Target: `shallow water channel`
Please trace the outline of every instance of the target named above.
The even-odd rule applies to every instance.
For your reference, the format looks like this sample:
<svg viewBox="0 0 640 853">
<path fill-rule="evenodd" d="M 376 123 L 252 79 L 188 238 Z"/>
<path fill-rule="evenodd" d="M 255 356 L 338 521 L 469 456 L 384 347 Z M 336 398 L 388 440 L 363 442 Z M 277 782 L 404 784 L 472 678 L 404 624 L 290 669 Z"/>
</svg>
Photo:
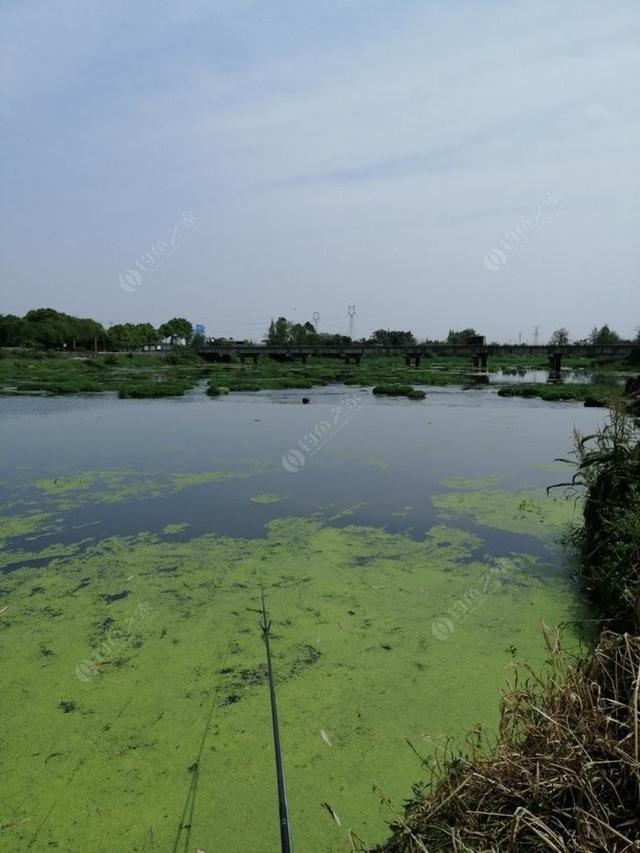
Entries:
<svg viewBox="0 0 640 853">
<path fill-rule="evenodd" d="M 261 583 L 271 612 L 281 727 L 295 847 L 312 853 L 348 849 L 349 830 L 369 842 L 379 841 L 424 772 L 420 760 L 458 743 L 479 723 L 490 731 L 497 721 L 499 694 L 519 660 L 541 669 L 547 656 L 539 625 L 566 623 L 565 644 L 578 648 L 590 618 L 569 578 L 557 540 L 577 510 L 560 489 L 547 498 L 545 486 L 570 478 L 571 467 L 552 461 L 571 452 L 573 426 L 590 433 L 604 417 L 603 411 L 537 400 L 500 399 L 494 390 L 429 389 L 425 401 L 377 400 L 368 391 L 336 386 L 319 390 L 264 392 L 210 399 L 198 390 L 179 400 L 121 401 L 108 395 L 82 398 L 0 398 L 2 533 L 0 556 L 0 631 L 1 703 L 0 846 L 5 850 L 124 851 L 276 851 L 279 837 L 270 713 L 257 612 Z"/>
</svg>

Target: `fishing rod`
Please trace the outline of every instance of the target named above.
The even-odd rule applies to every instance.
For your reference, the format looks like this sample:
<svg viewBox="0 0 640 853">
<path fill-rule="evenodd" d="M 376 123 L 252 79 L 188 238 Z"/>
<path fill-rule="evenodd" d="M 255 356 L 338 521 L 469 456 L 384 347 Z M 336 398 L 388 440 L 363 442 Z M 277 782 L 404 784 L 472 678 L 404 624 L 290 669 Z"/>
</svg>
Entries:
<svg viewBox="0 0 640 853">
<path fill-rule="evenodd" d="M 270 636 L 271 622 L 268 618 L 266 609 L 264 587 L 261 587 L 262 613 L 260 625 L 263 639 L 265 643 L 271 706 L 272 722 L 276 766 L 279 807 L 281 845 L 282 853 L 292 853 L 293 849 L 292 844 L 285 779 L 284 767 L 281 748 L 275 686 L 270 647 Z"/>
</svg>

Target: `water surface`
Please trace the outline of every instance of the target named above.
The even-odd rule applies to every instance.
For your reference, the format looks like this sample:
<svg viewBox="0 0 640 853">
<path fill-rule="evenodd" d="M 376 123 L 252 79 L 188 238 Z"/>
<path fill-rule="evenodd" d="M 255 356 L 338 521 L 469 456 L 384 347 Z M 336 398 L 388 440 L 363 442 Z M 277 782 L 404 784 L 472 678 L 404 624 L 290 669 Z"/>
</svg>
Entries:
<svg viewBox="0 0 640 853">
<path fill-rule="evenodd" d="M 378 400 L 368 392 L 338 386 L 316 391 L 272 391 L 210 399 L 197 392 L 175 401 L 122 401 L 109 397 L 0 399 L 2 519 L 0 618 L 3 719 L 13 722 L 2 731 L 1 839 L 7 849 L 271 851 L 278 849 L 277 807 L 264 657 L 255 610 L 263 582 L 272 614 L 280 712 L 294 833 L 299 850 L 337 851 L 351 830 L 371 843 L 382 838 L 391 815 L 380 794 L 400 805 L 424 770 L 415 752 L 427 758 L 475 727 L 495 725 L 499 692 L 517 659 L 542 668 L 546 656 L 538 624 L 567 622 L 566 642 L 576 645 L 587 616 L 567 576 L 556 540 L 575 511 L 572 500 L 545 497 L 544 487 L 567 478 L 568 467 L 552 460 L 571 451 L 573 426 L 591 432 L 604 413 L 570 404 L 498 398 L 494 391 L 430 388 L 426 401 Z"/>
</svg>

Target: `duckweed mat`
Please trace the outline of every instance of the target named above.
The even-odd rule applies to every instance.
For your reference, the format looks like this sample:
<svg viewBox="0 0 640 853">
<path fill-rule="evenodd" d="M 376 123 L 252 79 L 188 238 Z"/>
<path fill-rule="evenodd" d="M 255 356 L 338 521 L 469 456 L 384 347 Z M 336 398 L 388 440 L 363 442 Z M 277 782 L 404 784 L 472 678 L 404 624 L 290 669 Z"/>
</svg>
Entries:
<svg viewBox="0 0 640 853">
<path fill-rule="evenodd" d="M 516 553 L 498 559 L 487 556 L 482 537 L 456 528 L 456 518 L 471 517 L 483 524 L 553 538 L 574 509 L 570 503 L 529 512 L 521 496 L 504 492 L 494 483 L 456 483 L 434 501 L 444 516 L 421 540 L 354 523 L 339 529 L 318 518 L 287 516 L 269 521 L 261 538 L 247 539 L 205 534 L 189 539 L 185 524 L 168 524 L 162 533 L 116 536 L 32 550 L 30 537 L 63 522 L 65 511 L 106 481 L 99 472 L 82 474 L 62 483 L 39 483 L 42 494 L 57 494 L 56 512 L 11 516 L 0 549 L 0 565 L 14 568 L 0 578 L 0 655 L 3 709 L 0 842 L 5 850 L 125 851 L 270 851 L 278 849 L 278 819 L 269 704 L 258 618 L 260 584 L 264 584 L 271 616 L 282 735 L 294 837 L 299 850 L 322 852 L 348 848 L 348 830 L 373 843 L 383 837 L 393 814 L 373 791 L 374 786 L 400 808 L 422 768 L 417 754 L 427 757 L 480 724 L 491 729 L 497 720 L 499 692 L 517 659 L 541 669 L 546 655 L 538 624 L 576 623 L 586 617 L 571 586 L 559 570 L 539 572 L 539 557 Z M 207 473 L 158 485 L 161 492 L 219 479 Z M 569 626 L 564 638 L 577 648 L 579 628 Z M 125 500 L 135 483 L 119 482 L 117 492 Z M 281 496 L 265 492 L 254 497 L 267 504 Z M 523 496 L 542 505 L 542 494 Z"/>
</svg>

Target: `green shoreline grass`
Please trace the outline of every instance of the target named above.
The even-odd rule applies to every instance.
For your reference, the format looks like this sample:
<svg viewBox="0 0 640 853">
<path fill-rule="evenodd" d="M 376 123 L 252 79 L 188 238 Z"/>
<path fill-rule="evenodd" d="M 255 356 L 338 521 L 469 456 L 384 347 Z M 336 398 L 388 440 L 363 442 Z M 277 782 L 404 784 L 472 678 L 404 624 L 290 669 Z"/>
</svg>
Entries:
<svg viewBox="0 0 640 853">
<path fill-rule="evenodd" d="M 400 357 L 366 356 L 359 365 L 345 363 L 337 359 L 311 359 L 306 365 L 299 362 L 281 363 L 265 357 L 256 364 L 208 363 L 188 352 L 126 354 L 84 357 L 0 350 L 0 394 L 48 394 L 57 395 L 111 392 L 122 398 L 146 398 L 180 396 L 204 380 L 208 383 L 207 393 L 213 397 L 233 392 L 287 389 L 292 388 L 309 389 L 337 383 L 355 387 L 391 386 L 476 386 L 470 359 L 456 356 L 425 358 L 420 367 L 406 366 Z M 544 385 L 507 385 L 500 393 L 504 396 L 538 396 L 544 399 L 574 399 L 584 401 L 589 395 L 599 400 L 611 386 Z M 581 368 L 611 375 L 612 381 L 618 376 L 635 374 L 632 366 L 620 359 L 604 365 L 601 360 L 566 359 L 566 367 Z M 545 359 L 519 356 L 494 356 L 490 362 L 491 369 L 514 373 L 547 367 Z"/>
</svg>

